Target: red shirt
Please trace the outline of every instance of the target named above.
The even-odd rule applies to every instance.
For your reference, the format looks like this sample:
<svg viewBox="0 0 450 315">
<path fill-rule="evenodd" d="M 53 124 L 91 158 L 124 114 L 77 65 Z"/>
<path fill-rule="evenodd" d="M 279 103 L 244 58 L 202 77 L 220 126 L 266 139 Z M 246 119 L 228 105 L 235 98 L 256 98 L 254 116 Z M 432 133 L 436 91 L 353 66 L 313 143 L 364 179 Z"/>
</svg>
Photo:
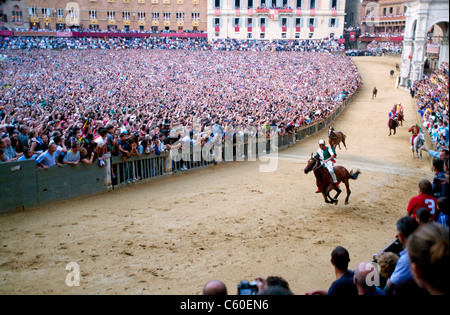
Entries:
<svg viewBox="0 0 450 315">
<path fill-rule="evenodd" d="M 423 207 L 429 209 L 431 215 L 430 219 L 434 221 L 435 216 L 436 212 L 437 199 L 431 195 L 422 193 L 410 199 L 407 209 L 407 211 L 415 220 L 416 218 L 416 212 L 419 208 Z"/>
</svg>

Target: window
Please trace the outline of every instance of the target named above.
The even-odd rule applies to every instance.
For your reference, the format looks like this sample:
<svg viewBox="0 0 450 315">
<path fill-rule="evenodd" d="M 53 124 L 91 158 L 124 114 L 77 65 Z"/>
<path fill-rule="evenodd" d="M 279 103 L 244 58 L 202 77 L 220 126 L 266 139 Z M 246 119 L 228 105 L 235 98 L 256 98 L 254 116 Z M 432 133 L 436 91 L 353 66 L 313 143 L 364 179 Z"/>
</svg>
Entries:
<svg viewBox="0 0 450 315">
<path fill-rule="evenodd" d="M 288 8 L 289 4 L 288 2 L 290 1 L 286 0 L 283 0 L 282 3 L 283 8 Z"/>
<path fill-rule="evenodd" d="M 240 26 L 240 19 L 238 18 L 234 18 L 233 21 L 233 27 Z"/>
<path fill-rule="evenodd" d="M 29 15 L 33 17 L 36 17 L 37 15 L 37 11 L 38 11 L 36 7 L 30 7 L 29 10 Z"/>
<path fill-rule="evenodd" d="M 108 20 L 115 20 L 115 11 L 109 11 L 107 12 L 108 18 Z"/>
<path fill-rule="evenodd" d="M 252 8 L 253 8 L 253 0 L 247 0 L 247 9 Z"/>
<path fill-rule="evenodd" d="M 296 18 L 295 21 L 295 27 L 302 27 L 302 18 Z"/>
<path fill-rule="evenodd" d="M 64 18 L 64 9 L 58 9 L 57 8 L 56 13 L 57 18 Z"/>
<path fill-rule="evenodd" d="M 89 17 L 92 21 L 92 19 L 97 19 L 97 11 L 93 10 L 90 10 L 89 13 Z"/>
<path fill-rule="evenodd" d="M 265 26 L 264 27 L 268 25 L 266 18 L 260 18 L 259 21 L 259 26 L 261 27 Z"/>
<path fill-rule="evenodd" d="M 296 0 L 296 8 L 300 8 L 301 10 L 302 6 L 302 0 Z"/>
<path fill-rule="evenodd" d="M 164 12 L 163 15 L 163 20 L 165 21 L 169 21 L 171 17 L 171 13 L 169 12 Z"/>
<path fill-rule="evenodd" d="M 123 20 L 126 21 L 130 21 L 130 12 L 125 11 L 122 15 L 123 15 Z"/>
<path fill-rule="evenodd" d="M 295 39 L 299 39 L 300 37 L 300 33 L 295 33 Z"/>
<path fill-rule="evenodd" d="M 280 34 L 282 35 L 281 38 L 284 39 L 286 38 L 287 34 L 285 33 Z"/>
<path fill-rule="evenodd" d="M 309 33 L 308 38 L 313 38 L 314 34 L 315 33 Z"/>
<path fill-rule="evenodd" d="M 247 38 L 250 39 L 252 38 L 252 33 L 247 33 Z"/>
<path fill-rule="evenodd" d="M 220 26 L 220 18 L 215 18 L 214 17 L 213 22 L 214 27 L 216 27 Z"/>
<path fill-rule="evenodd" d="M 387 14 L 387 8 L 383 8 L 383 16 L 386 16 Z"/>
<path fill-rule="evenodd" d="M 309 9 L 315 9 L 316 7 L 316 1 L 314 0 L 309 0 Z"/>
<path fill-rule="evenodd" d="M 315 19 L 314 18 L 310 18 L 309 20 L 308 27 L 314 27 L 315 25 Z"/>
<path fill-rule="evenodd" d="M 389 9 L 389 13 L 392 14 L 393 14 L 393 9 L 395 8 L 391 7 Z"/>
<path fill-rule="evenodd" d="M 330 3 L 331 9 L 336 10 L 337 10 L 337 0 L 331 0 Z"/>
<path fill-rule="evenodd" d="M 45 17 L 50 17 L 50 9 L 48 8 L 42 8 L 42 16 Z"/>
<path fill-rule="evenodd" d="M 265 37 L 265 33 L 260 33 L 260 39 L 264 39 Z"/>
<path fill-rule="evenodd" d="M 240 5 L 240 0 L 234 0 L 234 8 L 236 9 L 240 9 L 241 3 Z"/>
<path fill-rule="evenodd" d="M 199 21 L 200 19 L 200 13 L 198 12 L 192 12 L 191 15 L 192 21 Z"/>
<path fill-rule="evenodd" d="M 219 0 L 214 0 L 214 9 L 220 9 L 221 7 L 221 1 Z"/>
<path fill-rule="evenodd" d="M 336 18 L 331 18 L 329 22 L 329 27 L 333 28 L 336 27 Z"/>
<path fill-rule="evenodd" d="M 177 11 L 176 16 L 177 21 L 184 21 L 185 19 L 185 13 L 183 12 L 178 12 Z"/>
<path fill-rule="evenodd" d="M 271 4 L 270 2 L 272 8 L 278 7 L 277 6 L 277 0 L 271 0 Z"/>
<path fill-rule="evenodd" d="M 146 16 L 145 12 L 138 12 L 138 20 L 140 21 L 144 21 L 147 19 L 145 18 Z"/>
<path fill-rule="evenodd" d="M 159 12 L 152 12 L 152 21 L 157 21 L 159 20 L 159 16 L 160 16 Z"/>
<path fill-rule="evenodd" d="M 247 25 L 245 26 L 249 27 L 252 27 L 253 19 L 251 18 L 247 18 Z"/>
</svg>

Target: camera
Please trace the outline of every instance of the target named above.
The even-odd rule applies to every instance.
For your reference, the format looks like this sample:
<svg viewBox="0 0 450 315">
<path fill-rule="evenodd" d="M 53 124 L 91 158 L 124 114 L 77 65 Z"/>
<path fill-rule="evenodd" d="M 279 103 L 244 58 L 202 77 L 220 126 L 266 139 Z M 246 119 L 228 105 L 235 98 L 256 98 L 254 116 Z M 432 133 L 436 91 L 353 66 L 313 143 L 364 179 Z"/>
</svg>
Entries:
<svg viewBox="0 0 450 315">
<path fill-rule="evenodd" d="M 258 292 L 258 288 L 255 281 L 250 282 L 246 280 L 241 280 L 241 281 L 237 286 L 238 295 L 256 295 Z"/>
</svg>

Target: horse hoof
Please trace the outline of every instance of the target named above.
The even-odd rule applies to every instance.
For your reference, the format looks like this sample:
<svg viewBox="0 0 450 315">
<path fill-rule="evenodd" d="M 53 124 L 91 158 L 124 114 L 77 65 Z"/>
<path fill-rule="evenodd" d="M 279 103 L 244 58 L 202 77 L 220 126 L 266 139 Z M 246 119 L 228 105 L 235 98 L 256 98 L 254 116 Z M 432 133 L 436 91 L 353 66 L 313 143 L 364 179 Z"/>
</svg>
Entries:
<svg viewBox="0 0 450 315">
<path fill-rule="evenodd" d="M 337 205 L 338 203 L 338 199 L 333 199 L 333 203 Z"/>
<path fill-rule="evenodd" d="M 345 201 L 345 205 L 348 205 L 348 201 Z"/>
</svg>

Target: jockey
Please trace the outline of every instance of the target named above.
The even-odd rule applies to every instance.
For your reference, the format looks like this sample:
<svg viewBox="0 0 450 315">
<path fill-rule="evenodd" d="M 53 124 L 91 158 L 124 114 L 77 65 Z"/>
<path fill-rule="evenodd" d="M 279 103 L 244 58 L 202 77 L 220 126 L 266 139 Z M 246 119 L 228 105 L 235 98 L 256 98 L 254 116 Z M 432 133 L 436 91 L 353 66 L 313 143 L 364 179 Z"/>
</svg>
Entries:
<svg viewBox="0 0 450 315">
<path fill-rule="evenodd" d="M 414 124 L 408 131 L 412 133 L 411 144 L 411 149 L 413 149 L 414 144 L 414 140 L 422 130 L 421 129 L 418 125 L 419 124 Z"/>
<path fill-rule="evenodd" d="M 316 157 L 320 157 L 320 158 L 324 163 L 324 165 L 328 170 L 332 178 L 336 188 L 339 189 L 337 178 L 333 168 L 333 164 L 336 163 L 335 158 L 336 156 L 332 148 L 325 145 L 325 142 L 322 138 L 319 142 L 319 149 L 317 150 Z M 320 192 L 320 190 L 317 191 Z"/>
<path fill-rule="evenodd" d="M 397 113 L 402 112 L 403 112 L 403 107 L 401 103 L 399 103 L 395 106 L 397 106 L 397 110 L 396 111 Z"/>
<path fill-rule="evenodd" d="M 389 127 L 391 120 L 395 118 L 396 117 L 397 117 L 396 107 L 398 106 L 394 106 L 390 112 L 389 111 L 389 116 L 388 127 Z"/>
</svg>

